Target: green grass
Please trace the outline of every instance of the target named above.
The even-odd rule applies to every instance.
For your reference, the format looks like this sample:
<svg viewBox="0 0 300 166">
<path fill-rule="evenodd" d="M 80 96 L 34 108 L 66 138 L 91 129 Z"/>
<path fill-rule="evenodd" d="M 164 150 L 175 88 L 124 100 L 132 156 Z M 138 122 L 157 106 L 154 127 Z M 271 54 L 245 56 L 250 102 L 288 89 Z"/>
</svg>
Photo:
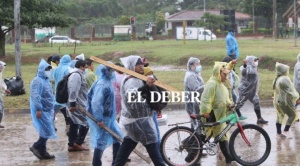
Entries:
<svg viewBox="0 0 300 166">
<path fill-rule="evenodd" d="M 129 55 L 135 55 L 146 56 L 150 61 L 150 65 L 173 65 L 185 68 L 187 61 L 191 56 L 200 58 L 203 68 L 202 75 L 206 83 L 211 75 L 214 61 L 221 61 L 226 54 L 225 47 L 225 43 L 224 39 L 220 39 L 212 42 L 208 41 L 187 41 L 184 46 L 183 41 L 169 40 L 147 41 L 137 41 L 121 42 L 105 41 L 89 43 L 83 43 L 77 46 L 75 55 L 84 53 L 86 57 L 95 56 L 115 62 L 119 61 L 119 58 Z M 272 82 L 275 76 L 274 66 L 276 61 L 291 65 L 290 75 L 294 74 L 292 70 L 297 58 L 299 52 L 299 47 L 294 47 L 294 39 L 279 40 L 275 41 L 271 39 L 238 39 L 240 54 L 240 59 L 243 59 L 248 55 L 255 55 L 259 57 L 263 57 L 259 64 L 260 82 L 259 95 L 262 100 L 271 99 L 272 93 Z M 48 44 L 44 45 L 22 44 L 21 48 L 22 56 L 22 76 L 26 90 L 26 94 L 21 96 L 12 96 L 4 97 L 5 108 L 29 108 L 29 84 L 36 74 L 38 63 L 41 58 L 46 58 L 53 54 L 74 54 L 74 46 L 67 46 L 55 45 L 52 47 Z M 185 71 L 154 71 L 159 80 L 172 86 L 180 90 L 184 89 L 183 82 Z M 8 63 L 2 78 L 11 77 L 15 75 L 14 54 L 14 45 L 6 45 L 6 50 L 7 56 L 2 60 Z M 240 75 L 239 68 L 241 64 L 241 60 L 239 60 L 237 66 L 237 71 Z"/>
</svg>

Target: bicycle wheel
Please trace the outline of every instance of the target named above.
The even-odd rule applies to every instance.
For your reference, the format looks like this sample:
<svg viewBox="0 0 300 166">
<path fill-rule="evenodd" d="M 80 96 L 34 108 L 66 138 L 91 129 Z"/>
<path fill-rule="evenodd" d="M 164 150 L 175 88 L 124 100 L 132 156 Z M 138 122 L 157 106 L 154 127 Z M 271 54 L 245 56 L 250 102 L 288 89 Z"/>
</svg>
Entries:
<svg viewBox="0 0 300 166">
<path fill-rule="evenodd" d="M 240 164 L 246 166 L 255 166 L 260 164 L 264 162 L 268 157 L 270 153 L 271 149 L 271 141 L 269 136 L 266 131 L 262 128 L 256 125 L 252 124 L 247 124 L 242 126 L 244 130 L 245 135 L 250 144 L 250 146 L 248 146 L 242 137 L 240 133 L 240 129 L 238 128 L 233 132 L 230 138 L 229 147 L 233 158 Z"/>
<path fill-rule="evenodd" d="M 166 132 L 162 138 L 160 148 L 161 153 L 164 160 L 168 165 L 172 166 L 176 165 L 177 166 L 185 166 L 192 165 L 196 164 L 199 160 L 201 156 L 201 143 L 200 139 L 197 135 L 193 135 L 193 131 L 189 128 L 188 127 L 178 126 L 180 127 L 175 127 Z"/>
</svg>

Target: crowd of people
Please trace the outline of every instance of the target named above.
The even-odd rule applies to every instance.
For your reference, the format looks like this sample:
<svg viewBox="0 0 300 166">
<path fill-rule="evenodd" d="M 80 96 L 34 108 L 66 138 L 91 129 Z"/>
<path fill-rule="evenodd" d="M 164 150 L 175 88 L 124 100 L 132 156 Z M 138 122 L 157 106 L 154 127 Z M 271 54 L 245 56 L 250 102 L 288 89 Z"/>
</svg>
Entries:
<svg viewBox="0 0 300 166">
<path fill-rule="evenodd" d="M 160 133 L 156 117 L 161 117 L 161 108 L 149 102 L 150 92 L 164 90 L 154 84 L 157 79 L 150 67 L 147 59 L 136 55 L 120 58 L 120 63 L 114 64 L 148 77 L 146 81 L 135 77 L 101 64 L 94 71 L 94 62 L 90 59 L 86 59 L 83 53 L 72 59 L 70 55 L 53 55 L 46 61 L 42 59 L 39 64 L 36 76 L 30 84 L 30 108 L 33 124 L 39 134 L 39 138 L 29 149 L 38 159 L 52 159 L 56 157 L 48 153 L 46 144 L 48 139 L 53 139 L 57 138 L 55 122 L 55 117 L 58 112 L 62 113 L 66 124 L 65 128 L 68 139 L 68 152 L 87 151 L 91 150 L 83 145 L 88 132 L 90 136 L 90 145 L 94 151 L 92 165 L 97 166 L 102 165 L 101 159 L 105 149 L 112 145 L 113 149 L 113 155 L 112 166 L 123 166 L 130 160 L 129 156 L 139 142 L 144 145 L 154 165 L 159 166 L 165 165 L 160 150 Z M 191 117 L 191 127 L 194 131 L 199 124 L 193 117 L 199 115 L 204 117 L 203 121 L 210 122 L 218 121 L 231 113 L 230 109 L 234 106 L 240 121 L 248 118 L 240 112 L 240 109 L 248 99 L 253 104 L 258 124 L 269 124 L 266 120 L 262 118 L 258 90 L 258 66 L 259 58 L 255 56 L 246 56 L 240 69 L 241 79 L 238 75 L 235 67 L 239 56 L 238 44 L 234 36 L 235 30 L 230 30 L 226 39 L 227 56 L 214 64 L 212 75 L 209 80 L 205 83 L 201 75 L 203 71 L 199 58 L 193 57 L 189 58 L 187 62 L 187 70 L 183 80 L 185 92 L 200 92 L 199 101 L 185 102 L 185 109 Z M 289 66 L 279 63 L 275 63 L 276 77 L 273 82 L 274 98 L 273 103 L 276 110 L 277 118 L 276 122 L 277 136 L 281 138 L 290 138 L 289 129 L 294 122 L 299 120 L 296 111 L 296 107 L 300 102 L 299 98 L 300 88 L 300 53 L 297 64 L 295 65 L 293 83 L 289 77 Z M 67 85 L 68 99 L 66 103 L 56 102 L 55 97 L 58 83 L 67 77 Z M 234 161 L 229 151 L 228 142 L 229 135 L 225 135 L 218 143 L 227 163 Z M 217 136 L 225 127 L 225 123 L 208 129 L 212 136 Z M 129 102 L 128 97 L 136 96 L 127 94 L 136 94 L 140 93 L 147 102 Z M 103 128 L 107 127 L 123 139 L 122 143 Z M 3 102 L 0 94 L 0 124 L 3 115 Z M 78 107 L 84 109 L 95 118 L 96 122 L 85 115 Z M 0 60 L 0 81 L 6 64 Z M 9 94 L 11 92 L 5 88 L 5 83 L 0 83 L 1 92 Z M 285 114 L 288 116 L 283 133 L 281 128 Z M 201 139 L 205 139 L 201 130 L 195 132 Z M 185 160 L 190 161 L 194 155 L 190 152 Z M 192 96 L 187 93 L 185 101 L 191 101 Z"/>
</svg>

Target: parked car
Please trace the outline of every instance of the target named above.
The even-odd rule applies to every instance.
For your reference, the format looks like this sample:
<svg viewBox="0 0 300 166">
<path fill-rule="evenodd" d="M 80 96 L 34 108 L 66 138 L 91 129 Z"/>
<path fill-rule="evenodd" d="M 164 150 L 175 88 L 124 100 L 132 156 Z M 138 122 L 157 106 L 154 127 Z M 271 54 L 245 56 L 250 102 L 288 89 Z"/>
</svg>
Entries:
<svg viewBox="0 0 300 166">
<path fill-rule="evenodd" d="M 199 28 L 198 31 L 199 29 L 198 34 L 198 40 L 205 40 L 209 41 L 212 40 L 216 40 L 217 38 L 215 34 L 210 31 L 211 30 Z"/>
<path fill-rule="evenodd" d="M 80 40 L 76 40 L 72 39 L 67 36 L 54 36 L 50 38 L 49 37 L 49 42 L 52 43 L 74 43 L 76 42 L 78 44 L 82 42 Z"/>
<path fill-rule="evenodd" d="M 48 42 L 51 36 L 47 36 L 43 37 L 39 39 L 35 40 L 35 43 L 44 43 Z"/>
</svg>

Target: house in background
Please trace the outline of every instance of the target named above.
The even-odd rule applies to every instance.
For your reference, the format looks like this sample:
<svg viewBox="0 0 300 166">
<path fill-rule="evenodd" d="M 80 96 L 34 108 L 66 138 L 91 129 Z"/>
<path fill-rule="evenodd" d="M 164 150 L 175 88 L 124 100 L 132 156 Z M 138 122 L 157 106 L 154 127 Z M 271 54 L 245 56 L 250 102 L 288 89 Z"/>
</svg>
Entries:
<svg viewBox="0 0 300 166">
<path fill-rule="evenodd" d="M 177 27 L 182 27 L 183 23 L 183 21 L 187 21 L 187 26 L 192 26 L 195 21 L 200 20 L 206 11 L 207 12 L 211 14 L 220 15 L 225 11 L 219 10 L 207 10 L 204 12 L 203 10 L 184 10 L 177 13 L 170 15 L 167 12 L 165 16 L 166 18 L 165 28 L 166 32 L 164 33 L 168 33 L 168 30 L 172 29 L 174 35 Z M 250 22 L 252 18 L 250 15 L 238 12 L 236 12 L 234 13 L 235 19 L 234 21 L 237 26 L 238 33 L 242 32 L 239 30 L 242 28 L 246 28 L 248 27 L 248 23 Z"/>
</svg>

